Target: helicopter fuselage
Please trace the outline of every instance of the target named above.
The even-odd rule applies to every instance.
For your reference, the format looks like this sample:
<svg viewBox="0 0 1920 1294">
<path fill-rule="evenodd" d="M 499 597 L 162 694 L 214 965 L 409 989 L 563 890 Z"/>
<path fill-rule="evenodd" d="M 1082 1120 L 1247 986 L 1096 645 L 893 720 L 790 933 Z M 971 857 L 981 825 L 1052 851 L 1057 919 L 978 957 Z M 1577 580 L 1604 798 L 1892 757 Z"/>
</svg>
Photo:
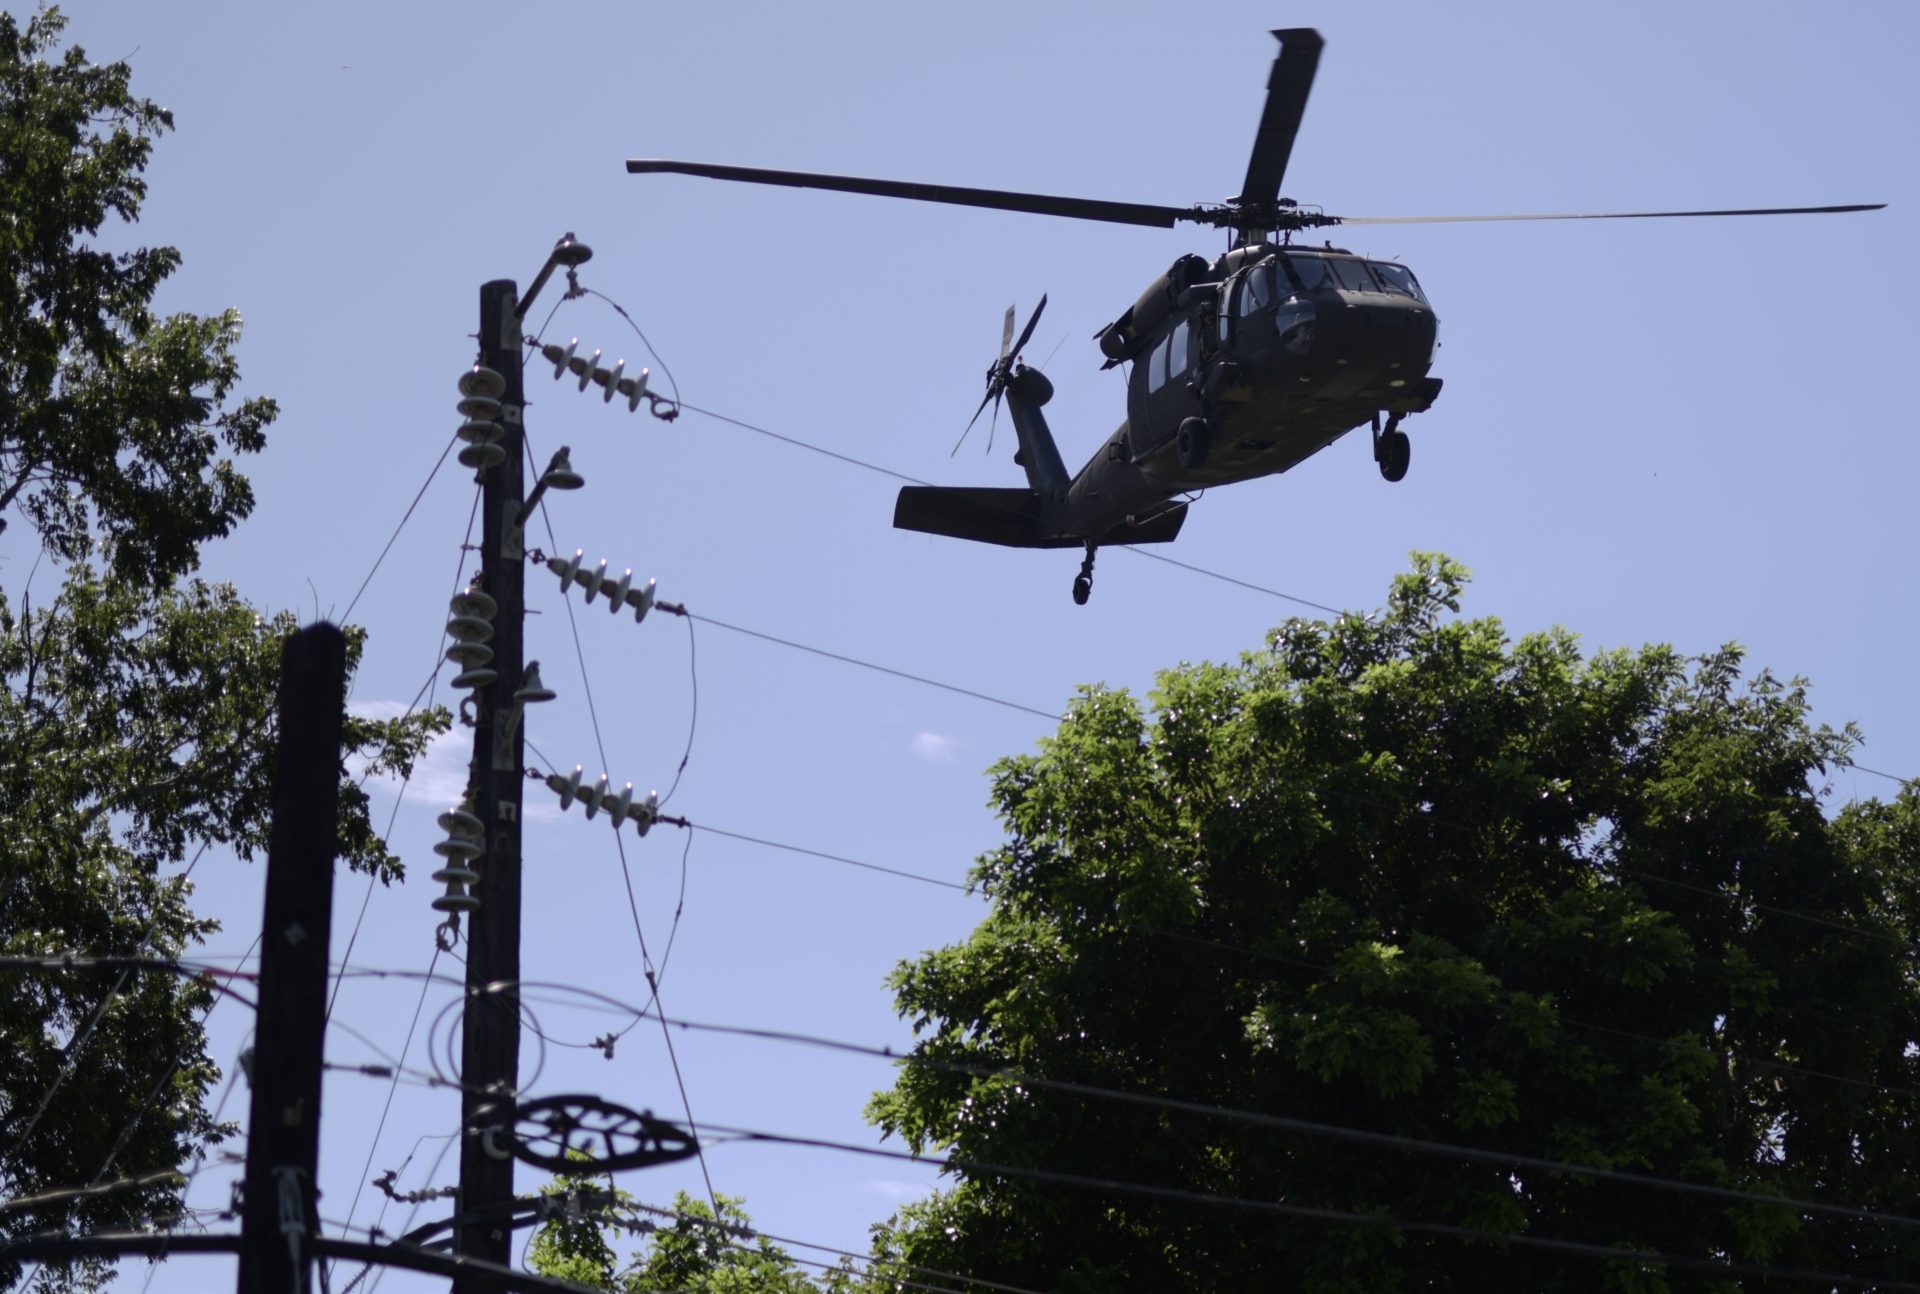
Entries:
<svg viewBox="0 0 1920 1294">
<path fill-rule="evenodd" d="M 1029 473 L 1031 484 L 1042 493 L 1041 528 L 1054 543 L 1125 542 L 1125 529 L 1165 510 L 1178 495 L 1286 471 L 1355 428 L 1389 417 L 1391 423 L 1430 407 L 1441 386 L 1429 373 L 1437 341 L 1437 317 L 1407 268 L 1329 250 L 1311 251 L 1260 244 L 1242 248 L 1213 263 L 1183 257 L 1100 337 L 1110 363 L 1130 362 L 1127 419 L 1061 492 Z M 1179 429 L 1201 419 L 1207 443 L 1198 454 L 1180 451 Z M 1008 388 L 1015 411 L 1042 393 L 1030 380 Z M 1031 457 L 1022 434 L 1022 461 Z"/>
</svg>

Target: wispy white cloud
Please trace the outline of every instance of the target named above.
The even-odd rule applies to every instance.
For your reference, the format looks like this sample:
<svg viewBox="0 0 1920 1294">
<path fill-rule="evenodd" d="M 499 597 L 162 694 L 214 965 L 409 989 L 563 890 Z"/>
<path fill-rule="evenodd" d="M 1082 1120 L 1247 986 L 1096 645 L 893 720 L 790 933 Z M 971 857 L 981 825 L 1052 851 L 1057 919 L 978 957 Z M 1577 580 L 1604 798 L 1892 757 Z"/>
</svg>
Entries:
<svg viewBox="0 0 1920 1294">
<path fill-rule="evenodd" d="M 951 762 L 959 745 L 958 739 L 950 736 L 928 731 L 923 731 L 915 734 L 910 743 L 910 749 L 915 756 L 929 762 Z"/>
<path fill-rule="evenodd" d="M 891 1179 L 869 1179 L 865 1184 L 868 1190 L 892 1200 L 903 1202 L 920 1199 L 931 1193 L 934 1188 L 932 1183 L 907 1182 Z"/>
<path fill-rule="evenodd" d="M 465 792 L 471 755 L 472 736 L 469 730 L 457 725 L 433 738 L 415 766 L 412 778 L 406 789 L 408 802 L 430 805 L 437 813 L 459 802 Z M 357 718 L 393 719 L 408 712 L 407 704 L 393 700 L 376 699 L 350 702 L 347 710 Z M 393 796 L 400 791 L 401 780 L 388 774 L 369 782 L 369 791 Z M 349 770 L 357 777 L 364 768 L 364 762 L 354 761 Z"/>
</svg>

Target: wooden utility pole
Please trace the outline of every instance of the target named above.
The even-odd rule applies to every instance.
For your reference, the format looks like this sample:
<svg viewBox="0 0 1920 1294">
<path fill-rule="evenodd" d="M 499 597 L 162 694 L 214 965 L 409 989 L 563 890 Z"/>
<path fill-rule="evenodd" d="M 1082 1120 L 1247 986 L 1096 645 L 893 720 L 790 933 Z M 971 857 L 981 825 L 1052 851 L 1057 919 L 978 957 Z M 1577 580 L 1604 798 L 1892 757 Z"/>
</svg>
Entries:
<svg viewBox="0 0 1920 1294">
<path fill-rule="evenodd" d="M 462 1073 L 463 1130 L 456 1214 L 483 1215 L 457 1229 L 456 1253 L 503 1266 L 511 1266 L 511 1234 L 503 1210 L 513 1199 L 514 1162 L 509 1152 L 518 1084 L 521 893 L 521 813 L 524 782 L 524 733 L 510 717 L 523 676 L 524 570 L 519 521 L 524 486 L 523 373 L 516 283 L 499 279 L 483 286 L 480 296 L 480 364 L 504 378 L 500 416 L 504 462 L 482 470 L 481 588 L 497 602 L 490 665 L 498 677 L 477 692 L 472 809 L 484 824 L 486 852 L 473 864 L 480 877 L 473 890 L 481 905 L 469 917 Z M 468 1278 L 455 1279 L 455 1294 L 468 1294 L 481 1288 Z"/>
<path fill-rule="evenodd" d="M 315 1188 L 321 1101 L 331 909 L 346 672 L 346 640 L 339 628 L 323 622 L 294 633 L 283 646 L 279 701 L 279 732 L 261 947 L 258 1022 L 254 1052 L 238 1287 L 240 1294 L 284 1294 L 305 1289 L 318 1233 Z"/>
</svg>

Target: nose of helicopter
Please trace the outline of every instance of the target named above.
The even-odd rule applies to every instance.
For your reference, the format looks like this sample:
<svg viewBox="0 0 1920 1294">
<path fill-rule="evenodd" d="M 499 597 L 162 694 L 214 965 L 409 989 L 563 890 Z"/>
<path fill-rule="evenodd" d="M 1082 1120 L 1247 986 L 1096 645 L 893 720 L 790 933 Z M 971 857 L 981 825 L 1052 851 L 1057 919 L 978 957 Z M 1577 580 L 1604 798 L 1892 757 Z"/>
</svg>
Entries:
<svg viewBox="0 0 1920 1294">
<path fill-rule="evenodd" d="M 1338 366 L 1374 370 L 1406 371 L 1410 377 L 1424 374 L 1431 358 L 1437 333 L 1437 322 L 1432 310 L 1423 304 L 1386 295 L 1341 291 L 1319 301 L 1313 355 L 1318 361 Z"/>
<path fill-rule="evenodd" d="M 1319 299 L 1310 356 L 1315 370 L 1353 392 L 1326 392 L 1322 394 L 1355 394 L 1373 386 L 1399 386 L 1427 374 L 1439 329 L 1431 309 L 1422 303 L 1365 292 L 1330 292 Z"/>
</svg>

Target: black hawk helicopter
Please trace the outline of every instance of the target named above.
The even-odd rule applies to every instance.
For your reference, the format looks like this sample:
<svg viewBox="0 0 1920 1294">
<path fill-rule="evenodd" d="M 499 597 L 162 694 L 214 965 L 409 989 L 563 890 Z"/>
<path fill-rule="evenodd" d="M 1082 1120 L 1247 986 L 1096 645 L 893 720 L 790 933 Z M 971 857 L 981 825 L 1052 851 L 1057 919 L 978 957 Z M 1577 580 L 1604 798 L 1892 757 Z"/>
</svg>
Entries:
<svg viewBox="0 0 1920 1294">
<path fill-rule="evenodd" d="M 1324 43 L 1317 30 L 1300 28 L 1273 31 L 1280 44 L 1241 191 L 1220 205 L 1173 207 L 672 160 L 629 159 L 628 173 L 668 172 L 745 182 L 830 190 L 1164 228 L 1187 221 L 1232 231 L 1234 246 L 1218 258 L 1183 255 L 1096 337 L 1108 367 L 1131 361 L 1126 419 L 1078 473 L 1069 477 L 1042 412 L 1054 389 L 1045 375 L 1020 359 L 1047 301 L 1044 295 L 1015 341 L 1013 307 L 1007 310 L 999 356 L 987 370 L 987 390 L 967 431 L 991 402 L 1009 408 L 1028 488 L 904 487 L 897 498 L 894 527 L 1014 547 L 1085 548 L 1073 600 L 1087 602 L 1098 546 L 1172 541 L 1185 522 L 1190 492 L 1286 471 L 1359 426 L 1371 425 L 1374 457 L 1385 480 L 1398 482 L 1408 471 L 1411 444 L 1401 422 L 1432 407 L 1443 382 L 1429 373 L 1437 342 L 1437 317 L 1410 268 L 1333 247 L 1295 247 L 1293 234 L 1345 225 L 1839 213 L 1880 209 L 1884 204 L 1704 211 L 1359 218 L 1328 215 L 1279 194 Z"/>
</svg>

